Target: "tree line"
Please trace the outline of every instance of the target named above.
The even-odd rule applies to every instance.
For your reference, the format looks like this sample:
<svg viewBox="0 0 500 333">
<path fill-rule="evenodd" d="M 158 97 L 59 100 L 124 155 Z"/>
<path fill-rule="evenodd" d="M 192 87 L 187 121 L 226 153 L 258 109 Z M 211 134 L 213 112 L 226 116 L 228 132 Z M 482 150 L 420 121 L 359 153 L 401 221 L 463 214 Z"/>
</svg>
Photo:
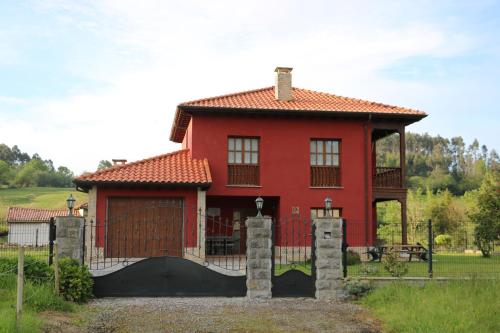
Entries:
<svg viewBox="0 0 500 333">
<path fill-rule="evenodd" d="M 498 172 L 500 163 L 499 156 L 495 149 L 489 150 L 486 145 L 480 145 L 479 140 L 474 140 L 468 147 L 461 136 L 449 139 L 438 136 L 432 136 L 427 134 L 406 133 L 406 169 L 407 173 L 406 186 L 411 189 L 421 189 L 424 193 L 429 190 L 435 193 L 446 190 L 455 195 L 462 195 L 467 191 L 475 190 L 479 188 L 487 172 Z M 397 135 L 391 135 L 383 139 L 377 141 L 377 166 L 399 167 L 399 139 Z"/>
<path fill-rule="evenodd" d="M 9 187 L 30 187 L 34 186 L 45 187 L 73 187 L 72 181 L 74 177 L 74 173 L 68 168 L 64 166 L 60 166 L 56 169 L 51 159 L 44 159 L 36 153 L 31 156 L 25 152 L 22 152 L 16 144 L 12 148 L 2 143 L 0 146 L 0 187 L 8 186 Z"/>
</svg>

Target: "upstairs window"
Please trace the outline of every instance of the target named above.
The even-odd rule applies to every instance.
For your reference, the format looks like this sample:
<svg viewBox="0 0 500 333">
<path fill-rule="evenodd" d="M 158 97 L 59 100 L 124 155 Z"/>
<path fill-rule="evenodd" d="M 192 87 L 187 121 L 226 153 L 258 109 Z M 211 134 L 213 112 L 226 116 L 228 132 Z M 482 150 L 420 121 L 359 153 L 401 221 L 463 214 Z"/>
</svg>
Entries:
<svg viewBox="0 0 500 333">
<path fill-rule="evenodd" d="M 311 170 L 310 185 L 313 187 L 331 187 L 340 186 L 340 154 L 341 144 L 340 140 L 318 139 L 312 139 L 310 142 L 310 166 Z"/>
<path fill-rule="evenodd" d="M 259 138 L 235 137 L 228 137 L 228 185 L 252 185 L 256 186 L 260 185 L 259 168 Z"/>
</svg>

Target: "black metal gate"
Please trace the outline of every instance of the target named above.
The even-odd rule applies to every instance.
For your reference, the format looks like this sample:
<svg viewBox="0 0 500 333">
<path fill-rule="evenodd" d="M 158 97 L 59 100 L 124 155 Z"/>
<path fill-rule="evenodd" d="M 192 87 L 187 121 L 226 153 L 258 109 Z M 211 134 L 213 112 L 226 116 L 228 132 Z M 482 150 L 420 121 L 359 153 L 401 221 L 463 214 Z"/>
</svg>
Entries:
<svg viewBox="0 0 500 333">
<path fill-rule="evenodd" d="M 315 297 L 315 248 L 314 225 L 311 219 L 303 219 L 298 216 L 289 218 L 284 218 L 273 221 L 272 272 L 272 297 Z"/>
<path fill-rule="evenodd" d="M 115 200 L 115 212 L 102 221 L 90 221 L 86 225 L 87 238 L 85 257 L 90 269 L 94 276 L 94 293 L 96 297 L 116 296 L 246 296 L 246 256 L 235 249 L 235 241 L 228 236 L 234 234 L 232 225 L 204 215 L 193 207 L 187 207 L 182 200 L 167 198 L 149 198 L 138 200 Z"/>
</svg>

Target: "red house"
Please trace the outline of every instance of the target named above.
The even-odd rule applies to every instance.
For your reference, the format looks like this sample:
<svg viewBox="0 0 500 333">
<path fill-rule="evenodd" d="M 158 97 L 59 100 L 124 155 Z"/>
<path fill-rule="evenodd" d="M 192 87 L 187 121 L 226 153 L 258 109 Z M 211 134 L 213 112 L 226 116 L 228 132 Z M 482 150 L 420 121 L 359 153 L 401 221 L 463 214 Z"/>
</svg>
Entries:
<svg viewBox="0 0 500 333">
<path fill-rule="evenodd" d="M 396 199 L 401 203 L 402 229 L 402 243 L 406 243 L 406 190 L 404 186 L 405 172 L 405 126 L 422 119 L 426 114 L 420 111 L 292 87 L 291 80 L 291 68 L 277 67 L 275 86 L 178 104 L 169 139 L 182 144 L 182 150 L 131 163 L 125 163 L 75 178 L 77 188 L 89 193 L 89 217 L 98 227 L 107 226 L 96 234 L 96 244 L 108 243 L 106 253 L 124 251 L 129 256 L 181 255 L 184 247 L 199 248 L 203 255 L 222 240 L 214 236 L 232 236 L 233 254 L 244 250 L 244 217 L 256 214 L 255 199 L 260 196 L 264 199 L 263 213 L 275 218 L 278 225 L 288 219 L 285 228 L 293 234 L 300 225 L 294 225 L 294 219 L 308 219 L 325 214 L 324 199 L 329 196 L 333 201 L 332 214 L 344 217 L 348 222 L 348 241 L 351 246 L 364 246 L 373 244 L 376 239 L 376 202 Z M 375 141 L 394 133 L 400 133 L 400 163 L 396 168 L 376 164 Z M 121 250 L 117 238 L 129 236 L 129 249 Z M 143 245 L 138 234 L 155 240 L 157 245 Z M 277 240 L 292 246 L 298 241 L 292 238 Z"/>
</svg>

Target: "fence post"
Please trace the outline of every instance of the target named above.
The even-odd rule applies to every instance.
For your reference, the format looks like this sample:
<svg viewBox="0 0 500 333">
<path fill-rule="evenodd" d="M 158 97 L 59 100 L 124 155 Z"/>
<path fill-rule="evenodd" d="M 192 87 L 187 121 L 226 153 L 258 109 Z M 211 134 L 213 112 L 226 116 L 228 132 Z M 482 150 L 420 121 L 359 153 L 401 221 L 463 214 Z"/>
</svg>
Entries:
<svg viewBox="0 0 500 333">
<path fill-rule="evenodd" d="M 54 284 L 55 290 L 55 294 L 59 296 L 60 284 L 59 263 L 59 257 L 58 253 L 57 244 L 54 244 L 55 251 L 54 252 L 54 280 L 55 286 Z"/>
<path fill-rule="evenodd" d="M 347 239 L 347 223 L 346 219 L 341 219 L 342 223 L 342 257 L 343 273 L 343 277 L 346 278 L 347 276 L 347 246 L 348 248 Z"/>
<path fill-rule="evenodd" d="M 19 247 L 18 252 L 18 261 L 17 284 L 17 292 L 16 315 L 16 323 L 18 329 L 20 324 L 22 313 L 23 298 L 24 280 L 24 247 Z"/>
<path fill-rule="evenodd" d="M 429 219 L 428 224 L 428 272 L 429 278 L 433 278 L 433 238 L 432 225 L 432 221 L 433 220 Z"/>
<path fill-rule="evenodd" d="M 55 220 L 53 217 L 50 219 L 49 228 L 49 261 L 49 265 L 52 265 L 53 263 L 54 248 L 55 232 Z"/>
</svg>

